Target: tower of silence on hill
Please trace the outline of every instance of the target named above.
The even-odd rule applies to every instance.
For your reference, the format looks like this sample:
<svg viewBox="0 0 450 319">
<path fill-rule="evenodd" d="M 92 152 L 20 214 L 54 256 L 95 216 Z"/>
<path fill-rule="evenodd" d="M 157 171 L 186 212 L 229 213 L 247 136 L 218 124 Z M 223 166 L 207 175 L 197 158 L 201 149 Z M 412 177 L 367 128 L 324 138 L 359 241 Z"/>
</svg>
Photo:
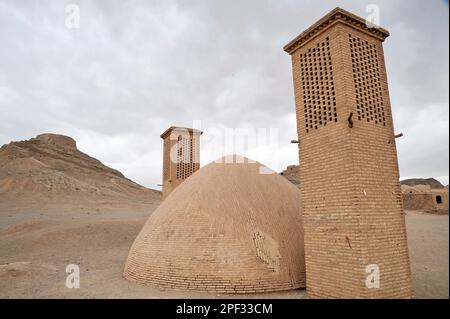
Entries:
<svg viewBox="0 0 450 319">
<path fill-rule="evenodd" d="M 195 172 L 171 190 L 158 209 L 152 214 L 134 242 L 125 265 L 124 275 L 128 279 L 157 286 L 234 293 L 260 292 L 305 287 L 311 296 L 325 298 L 412 298 L 411 277 L 396 148 L 382 43 L 389 34 L 384 28 L 367 26 L 365 20 L 337 7 L 284 47 L 292 58 L 299 145 L 301 191 L 277 174 L 260 174 L 261 164 L 237 157 L 232 161 L 214 162 Z M 378 285 L 368 285 L 368 266 L 378 271 Z"/>
</svg>

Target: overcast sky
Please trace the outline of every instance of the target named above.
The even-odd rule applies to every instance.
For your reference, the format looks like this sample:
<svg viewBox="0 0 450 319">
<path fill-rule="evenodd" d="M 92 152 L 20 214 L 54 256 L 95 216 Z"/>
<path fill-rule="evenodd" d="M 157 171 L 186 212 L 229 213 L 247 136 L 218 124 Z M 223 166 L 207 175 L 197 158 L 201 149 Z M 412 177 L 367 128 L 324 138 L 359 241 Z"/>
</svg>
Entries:
<svg viewBox="0 0 450 319">
<path fill-rule="evenodd" d="M 380 7 L 380 24 L 391 32 L 384 44 L 396 132 L 403 132 L 405 136 L 397 140 L 401 177 L 435 177 L 447 184 L 449 172 L 449 21 L 448 2 L 443 0 L 333 1 L 304 0 L 204 1 L 140 1 L 110 0 L 68 1 L 0 0 L 0 145 L 16 140 L 24 140 L 45 132 L 59 133 L 73 137 L 82 151 L 121 171 L 128 177 L 146 186 L 154 188 L 161 182 L 162 160 L 162 141 L 159 136 L 170 125 L 192 126 L 194 120 L 200 120 L 203 129 L 201 158 L 202 166 L 220 156 L 224 151 L 219 143 L 211 139 L 213 130 L 229 128 L 279 128 L 276 144 L 260 144 L 250 152 L 250 156 L 278 171 L 298 162 L 297 146 L 288 142 L 296 137 L 295 111 L 290 57 L 281 49 L 285 44 L 337 5 L 365 18 L 367 4 L 374 3 Z M 67 28 L 66 4 L 78 4 L 80 11 L 80 28 Z"/>
</svg>

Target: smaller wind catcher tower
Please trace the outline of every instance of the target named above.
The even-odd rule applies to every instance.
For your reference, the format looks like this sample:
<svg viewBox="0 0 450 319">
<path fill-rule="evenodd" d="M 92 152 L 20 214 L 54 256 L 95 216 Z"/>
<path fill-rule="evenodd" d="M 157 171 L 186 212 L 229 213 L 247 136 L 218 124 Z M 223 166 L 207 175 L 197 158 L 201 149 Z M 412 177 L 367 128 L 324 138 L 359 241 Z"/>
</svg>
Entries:
<svg viewBox="0 0 450 319">
<path fill-rule="evenodd" d="M 160 136 L 163 140 L 163 199 L 167 197 L 173 190 L 187 178 L 200 168 L 200 136 L 203 132 L 191 128 L 177 127 L 171 127 L 169 128 Z"/>
<path fill-rule="evenodd" d="M 285 46 L 284 50 L 291 55 L 294 85 L 300 158 L 301 197 L 304 228 L 307 291 L 310 295 L 323 298 L 412 298 L 411 278 L 404 212 L 402 202 L 396 146 L 382 42 L 390 35 L 384 28 L 368 26 L 365 20 L 337 7 Z"/>
</svg>

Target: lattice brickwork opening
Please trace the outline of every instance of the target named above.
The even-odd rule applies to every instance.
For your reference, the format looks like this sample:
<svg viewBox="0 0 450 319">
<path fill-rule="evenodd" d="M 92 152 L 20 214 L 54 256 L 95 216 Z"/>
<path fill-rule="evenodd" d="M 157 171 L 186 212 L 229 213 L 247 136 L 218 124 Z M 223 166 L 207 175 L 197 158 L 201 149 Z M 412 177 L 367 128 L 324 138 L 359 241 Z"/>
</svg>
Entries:
<svg viewBox="0 0 450 319">
<path fill-rule="evenodd" d="M 196 167 L 194 161 L 193 147 L 194 149 L 193 140 L 190 136 L 185 136 L 179 135 L 177 142 L 178 147 L 177 154 L 177 179 L 186 179 L 195 172 Z"/>
<path fill-rule="evenodd" d="M 337 114 L 335 92 L 333 77 L 333 71 L 329 41 L 327 36 L 326 41 L 319 43 L 313 48 L 309 48 L 307 52 L 300 54 L 300 61 L 301 75 L 303 94 L 303 100 L 306 132 L 327 125 L 327 123 L 338 122 Z"/>
<path fill-rule="evenodd" d="M 348 33 L 351 53 L 353 74 L 357 106 L 357 114 L 358 120 L 363 121 L 372 122 L 386 126 L 386 121 L 380 75 L 376 45 L 352 35 Z"/>
<path fill-rule="evenodd" d="M 255 231 L 253 235 L 253 239 L 258 257 L 267 265 L 269 269 L 275 272 L 279 270 L 279 261 L 273 250 L 275 250 L 271 247 L 271 240 L 267 238 L 263 233 L 259 231 Z"/>
</svg>

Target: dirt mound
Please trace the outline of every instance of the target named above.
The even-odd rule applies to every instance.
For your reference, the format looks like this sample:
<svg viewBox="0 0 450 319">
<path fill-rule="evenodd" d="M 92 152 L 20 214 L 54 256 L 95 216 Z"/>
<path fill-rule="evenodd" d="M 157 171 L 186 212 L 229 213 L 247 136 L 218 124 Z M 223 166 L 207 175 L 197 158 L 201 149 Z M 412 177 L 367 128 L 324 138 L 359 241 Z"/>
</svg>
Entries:
<svg viewBox="0 0 450 319">
<path fill-rule="evenodd" d="M 433 178 L 425 178 L 427 179 L 421 178 L 413 178 L 411 179 L 407 179 L 400 181 L 401 185 L 413 186 L 422 185 L 429 185 L 431 188 L 436 189 L 444 188 L 444 184 L 443 186 L 440 182 Z"/>
<path fill-rule="evenodd" d="M 122 173 L 104 165 L 98 160 L 78 150 L 74 139 L 66 136 L 53 134 L 42 134 L 29 140 L 14 142 L 4 145 L 0 149 L 0 209 L 45 208 L 52 205 L 61 208 L 65 205 L 75 206 L 80 205 L 85 206 L 91 204 L 100 205 L 105 204 L 111 207 L 143 203 L 151 203 L 160 199 L 160 192 L 143 187 L 124 177 Z"/>
</svg>

